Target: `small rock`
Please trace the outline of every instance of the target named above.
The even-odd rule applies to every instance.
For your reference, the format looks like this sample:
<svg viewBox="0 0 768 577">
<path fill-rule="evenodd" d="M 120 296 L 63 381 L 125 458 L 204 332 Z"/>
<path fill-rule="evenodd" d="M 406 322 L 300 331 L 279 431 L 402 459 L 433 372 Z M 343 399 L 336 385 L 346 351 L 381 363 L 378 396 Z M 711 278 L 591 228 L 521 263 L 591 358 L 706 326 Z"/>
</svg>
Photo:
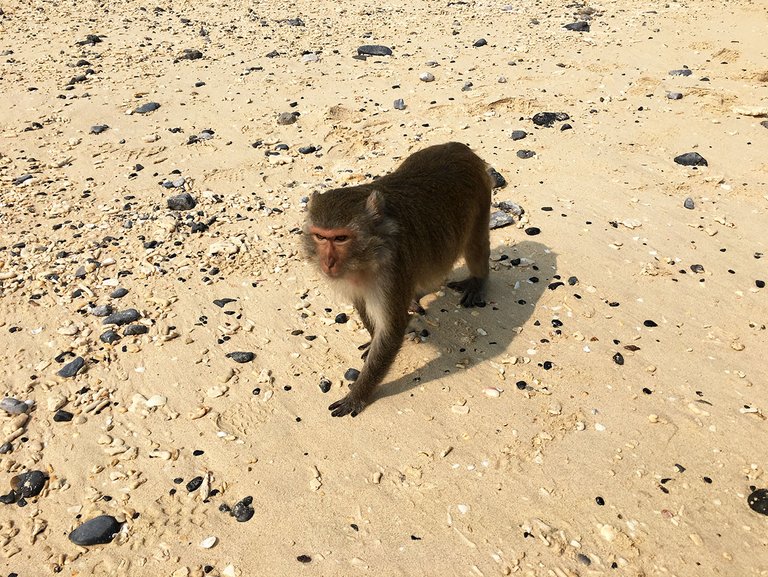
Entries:
<svg viewBox="0 0 768 577">
<path fill-rule="evenodd" d="M 16 495 L 21 498 L 30 498 L 38 495 L 43 489 L 49 476 L 42 471 L 36 470 L 25 472 L 12 478 L 11 483 L 12 488 Z"/>
<path fill-rule="evenodd" d="M 304 154 L 309 154 L 313 153 L 317 151 L 316 147 L 312 145 L 306 145 L 308 146 L 303 146 L 298 149 L 299 153 Z"/>
<path fill-rule="evenodd" d="M 112 314 L 104 319 L 102 323 L 105 325 L 112 324 L 120 326 L 126 324 L 132 323 L 140 319 L 141 315 L 138 310 L 130 308 L 132 309 L 127 309 Z"/>
<path fill-rule="evenodd" d="M 82 357 L 77 357 L 69 363 L 68 363 L 56 373 L 60 376 L 66 378 L 74 377 L 86 363 Z"/>
<path fill-rule="evenodd" d="M 667 94 L 666 95 L 668 99 L 675 100 L 679 100 L 683 98 L 683 94 L 679 92 L 667 92 Z"/>
<path fill-rule="evenodd" d="M 524 209 L 518 204 L 508 200 L 504 200 L 506 201 L 501 201 L 496 204 L 497 207 L 507 213 L 511 213 L 515 216 L 519 217 L 524 213 Z"/>
<path fill-rule="evenodd" d="M 233 302 L 237 302 L 237 299 L 231 298 L 224 298 L 220 299 L 215 299 L 212 303 L 221 308 L 222 308 L 228 304 Z"/>
<path fill-rule="evenodd" d="M 552 127 L 555 121 L 560 122 L 571 119 L 567 113 L 559 112 L 541 112 L 536 114 L 532 117 L 532 121 L 536 126 Z"/>
<path fill-rule="evenodd" d="M 226 354 L 226 357 L 231 359 L 238 363 L 246 363 L 251 361 L 255 358 L 255 354 L 252 352 L 247 352 L 237 351 Z"/>
<path fill-rule="evenodd" d="M 687 197 L 684 202 L 684 208 L 691 210 L 694 209 L 695 205 L 694 201 L 691 197 Z"/>
<path fill-rule="evenodd" d="M 757 489 L 750 494 L 747 499 L 749 507 L 756 512 L 763 515 L 768 515 L 768 489 Z"/>
<path fill-rule="evenodd" d="M 528 159 L 533 157 L 537 154 L 534 151 L 530 150 L 519 150 L 516 154 L 517 157 L 523 159 Z"/>
<path fill-rule="evenodd" d="M 183 52 L 177 59 L 177 61 L 184 60 L 195 60 L 203 58 L 203 53 L 196 49 L 191 49 L 187 48 L 183 50 Z"/>
<path fill-rule="evenodd" d="M 702 264 L 694 264 L 690 266 L 690 270 L 695 273 L 698 274 L 702 274 L 706 271 L 705 270 Z"/>
<path fill-rule="evenodd" d="M 109 129 L 108 125 L 102 124 L 104 125 L 95 125 L 91 127 L 89 133 L 97 135 L 102 133 Z"/>
<path fill-rule="evenodd" d="M 100 515 L 82 524 L 70 533 L 69 538 L 72 542 L 78 545 L 85 546 L 110 543 L 114 538 L 116 534 L 120 531 L 121 525 L 115 518 L 109 515 Z"/>
<path fill-rule="evenodd" d="M 252 496 L 247 496 L 233 506 L 231 514 L 238 522 L 245 522 L 251 519 L 255 512 L 252 506 Z"/>
<path fill-rule="evenodd" d="M 690 69 L 685 68 L 683 69 L 670 70 L 669 75 L 676 76 L 689 76 L 693 73 Z"/>
<path fill-rule="evenodd" d="M 74 414 L 68 411 L 60 409 L 54 413 L 53 418 L 53 422 L 70 422 L 74 418 Z"/>
<path fill-rule="evenodd" d="M 564 28 L 571 31 L 586 32 L 590 32 L 590 26 L 588 22 L 584 21 L 580 21 L 565 25 Z"/>
<path fill-rule="evenodd" d="M 144 325 L 140 324 L 131 324 L 125 328 L 123 332 L 124 336 L 132 336 L 144 334 L 148 333 L 148 327 Z"/>
<path fill-rule="evenodd" d="M 473 47 L 481 47 L 487 45 L 487 40 L 483 38 L 480 38 L 473 43 Z"/>
<path fill-rule="evenodd" d="M 435 76 L 431 73 L 427 72 L 424 72 L 419 74 L 419 79 L 424 82 L 432 82 L 435 80 Z"/>
<path fill-rule="evenodd" d="M 306 555 L 300 555 L 295 559 L 301 563 L 306 564 L 310 563 L 312 560 L 310 556 Z"/>
<path fill-rule="evenodd" d="M 32 174 L 27 173 L 27 174 L 22 175 L 13 179 L 12 183 L 17 186 L 22 184 L 33 178 Z"/>
<path fill-rule="evenodd" d="M 120 340 L 121 336 L 116 332 L 112 330 L 108 330 L 100 335 L 99 339 L 103 342 L 107 344 L 112 344 Z"/>
<path fill-rule="evenodd" d="M 107 304 L 103 305 L 100 305 L 92 308 L 90 311 L 93 316 L 100 317 L 105 317 L 112 313 L 113 310 L 111 305 Z"/>
<path fill-rule="evenodd" d="M 348 322 L 349 319 L 347 314 L 345 313 L 339 313 L 335 318 L 335 323 L 339 324 L 343 324 L 347 322 Z"/>
<path fill-rule="evenodd" d="M 498 188 L 502 188 L 506 186 L 507 182 L 505 178 L 497 171 L 492 167 L 488 167 L 488 173 L 491 177 L 493 181 L 493 187 L 494 189 Z"/>
<path fill-rule="evenodd" d="M 407 107 L 406 106 L 403 99 L 396 99 L 393 104 L 394 108 L 398 110 L 403 110 Z"/>
<path fill-rule="evenodd" d="M 706 159 L 696 152 L 689 152 L 680 155 L 674 158 L 674 162 L 681 165 L 686 166 L 708 166 Z"/>
<path fill-rule="evenodd" d="M 527 132 L 526 132 L 522 130 L 515 130 L 510 134 L 510 138 L 514 141 L 520 140 L 525 138 L 527 136 Z"/>
<path fill-rule="evenodd" d="M 170 210 L 182 211 L 193 209 L 196 205 L 196 200 L 187 192 L 170 197 L 167 201 L 167 205 Z"/>
<path fill-rule="evenodd" d="M 359 370 L 353 368 L 349 368 L 344 374 L 344 378 L 348 381 L 352 382 L 356 381 L 360 374 Z"/>
<path fill-rule="evenodd" d="M 502 211 L 496 211 L 491 214 L 490 219 L 489 228 L 492 230 L 508 226 L 514 223 L 514 218 L 510 215 Z"/>
<path fill-rule="evenodd" d="M 390 48 L 382 45 L 363 45 L 357 48 L 358 55 L 377 56 L 391 56 L 393 52 Z"/>
<path fill-rule="evenodd" d="M 27 413 L 30 407 L 27 403 L 23 402 L 11 397 L 4 397 L 0 402 L 0 409 L 4 410 L 7 414 L 17 415 Z"/>
<path fill-rule="evenodd" d="M 325 378 L 320 379 L 319 387 L 321 391 L 321 392 L 326 393 L 330 391 L 332 385 L 331 381 Z"/>
<path fill-rule="evenodd" d="M 541 230 L 537 227 L 527 227 L 524 232 L 528 235 L 530 236 L 534 236 L 540 234 Z"/>
<path fill-rule="evenodd" d="M 613 356 L 613 360 L 616 364 L 620 366 L 624 364 L 624 360 L 623 356 L 620 352 L 616 352 Z"/>
<path fill-rule="evenodd" d="M 148 102 L 143 104 L 137 108 L 132 112 L 140 114 L 146 114 L 152 112 L 156 110 L 160 107 L 160 104 L 156 102 Z"/>
<path fill-rule="evenodd" d="M 296 122 L 298 117 L 298 114 L 294 112 L 283 112 L 278 115 L 277 120 L 277 125 L 290 125 Z"/>
<path fill-rule="evenodd" d="M 127 295 L 129 291 L 126 289 L 121 287 L 116 289 L 111 293 L 109 294 L 110 298 L 117 299 L 121 298 Z"/>
</svg>

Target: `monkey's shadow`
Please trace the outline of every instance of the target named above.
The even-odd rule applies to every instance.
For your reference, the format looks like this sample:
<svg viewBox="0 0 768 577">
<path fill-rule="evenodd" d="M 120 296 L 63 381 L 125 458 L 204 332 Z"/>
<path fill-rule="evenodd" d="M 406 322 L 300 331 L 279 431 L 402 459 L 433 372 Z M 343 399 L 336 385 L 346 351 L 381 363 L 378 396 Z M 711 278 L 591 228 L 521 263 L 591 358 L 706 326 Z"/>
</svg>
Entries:
<svg viewBox="0 0 768 577">
<path fill-rule="evenodd" d="M 501 261 L 492 261 L 486 307 L 475 309 L 457 309 L 459 294 L 446 288 L 445 295 L 428 304 L 426 318 L 438 321 L 440 326 L 430 329 L 430 335 L 424 344 L 404 344 L 404 351 L 410 346 L 436 346 L 443 350 L 450 350 L 415 370 L 393 381 L 386 380 L 374 391 L 370 404 L 389 396 L 404 394 L 414 388 L 427 384 L 455 371 L 458 362 L 472 366 L 507 354 L 523 356 L 528 347 L 522 344 L 518 350 L 510 346 L 517 334 L 516 327 L 524 327 L 534 313 L 539 300 L 551 284 L 566 281 L 557 277 L 556 254 L 539 242 L 523 241 L 511 246 L 499 246 L 492 252 L 492 256 L 505 255 L 509 257 Z M 452 326 L 460 315 L 466 326 L 459 330 L 462 334 L 472 334 L 473 340 L 450 341 L 458 332 Z M 453 270 L 449 280 L 464 278 L 467 274 L 466 267 Z M 470 313 L 474 310 L 479 311 L 478 317 Z M 547 317 L 541 321 L 549 323 L 551 319 Z M 482 329 L 487 335 L 480 334 L 477 329 Z"/>
</svg>

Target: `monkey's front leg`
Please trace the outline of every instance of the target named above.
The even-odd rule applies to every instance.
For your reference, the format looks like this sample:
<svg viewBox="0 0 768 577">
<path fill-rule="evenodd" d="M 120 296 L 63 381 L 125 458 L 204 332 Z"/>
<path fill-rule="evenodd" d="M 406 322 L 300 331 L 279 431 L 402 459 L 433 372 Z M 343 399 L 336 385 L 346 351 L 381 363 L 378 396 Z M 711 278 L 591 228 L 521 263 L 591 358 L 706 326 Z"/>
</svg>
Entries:
<svg viewBox="0 0 768 577">
<path fill-rule="evenodd" d="M 329 406 L 332 416 L 337 417 L 348 415 L 354 417 L 361 412 L 366 405 L 374 388 L 381 383 L 392 364 L 402 344 L 408 319 L 407 314 L 403 314 L 394 319 L 389 319 L 388 326 L 377 329 L 368 351 L 368 355 L 358 378 L 347 395 Z"/>
</svg>

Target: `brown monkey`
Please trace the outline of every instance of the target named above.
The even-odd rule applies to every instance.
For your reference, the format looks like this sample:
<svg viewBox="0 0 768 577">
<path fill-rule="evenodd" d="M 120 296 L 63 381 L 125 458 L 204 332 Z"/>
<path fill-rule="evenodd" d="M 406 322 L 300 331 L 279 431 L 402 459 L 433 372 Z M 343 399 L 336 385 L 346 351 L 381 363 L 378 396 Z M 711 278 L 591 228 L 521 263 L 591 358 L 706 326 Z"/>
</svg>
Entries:
<svg viewBox="0 0 768 577">
<path fill-rule="evenodd" d="M 352 301 L 372 339 L 360 375 L 347 395 L 329 406 L 333 416 L 356 415 L 364 408 L 375 386 L 381 383 L 401 347 L 409 319 L 409 308 L 418 291 L 431 289 L 441 283 L 459 257 L 464 256 L 470 275 L 466 280 L 449 283 L 449 287 L 462 292 L 461 303 L 464 307 L 483 306 L 489 267 L 489 220 L 492 182 L 485 163 L 464 144 L 454 142 L 429 147 L 411 155 L 393 172 L 370 183 L 313 194 L 309 203 L 304 238 L 309 259 L 314 261 L 340 292 Z"/>
</svg>

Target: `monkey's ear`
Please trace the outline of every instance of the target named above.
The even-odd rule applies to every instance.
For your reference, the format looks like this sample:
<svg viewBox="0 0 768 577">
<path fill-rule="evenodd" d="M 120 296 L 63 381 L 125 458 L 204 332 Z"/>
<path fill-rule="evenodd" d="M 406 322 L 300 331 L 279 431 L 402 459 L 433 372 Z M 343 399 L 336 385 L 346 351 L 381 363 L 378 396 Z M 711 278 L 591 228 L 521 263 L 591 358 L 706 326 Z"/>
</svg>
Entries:
<svg viewBox="0 0 768 577">
<path fill-rule="evenodd" d="M 383 217 L 384 213 L 385 203 L 383 195 L 379 190 L 373 190 L 369 195 L 366 201 L 366 209 L 370 216 L 377 218 Z"/>
</svg>

